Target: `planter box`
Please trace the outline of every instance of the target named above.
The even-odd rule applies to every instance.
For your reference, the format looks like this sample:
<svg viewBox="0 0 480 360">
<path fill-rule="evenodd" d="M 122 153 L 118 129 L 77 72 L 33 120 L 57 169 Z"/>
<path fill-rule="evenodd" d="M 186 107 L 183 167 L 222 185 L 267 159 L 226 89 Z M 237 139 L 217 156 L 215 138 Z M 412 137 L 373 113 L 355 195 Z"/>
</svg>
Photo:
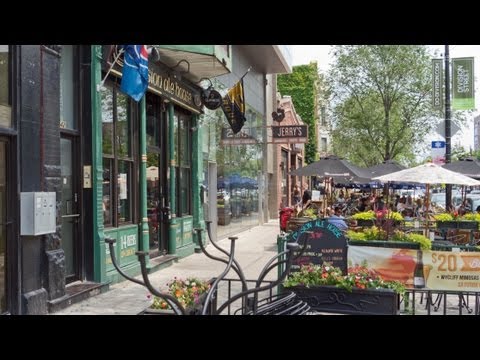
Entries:
<svg viewBox="0 0 480 360">
<path fill-rule="evenodd" d="M 420 249 L 420 243 L 410 242 L 391 241 L 373 240 L 366 241 L 358 240 L 350 240 L 347 245 L 356 246 L 363 246 L 378 247 L 389 248 L 412 249 Z"/>
<path fill-rule="evenodd" d="M 374 224 L 375 220 L 371 220 L 359 219 L 357 221 L 356 219 L 357 225 L 357 226 L 366 227 L 372 227 Z"/>
<path fill-rule="evenodd" d="M 316 286 L 308 288 L 301 286 L 287 287 L 286 290 L 295 292 L 300 299 L 310 304 L 311 310 L 323 312 L 362 315 L 395 315 L 399 314 L 399 295 L 390 289 L 359 289 L 355 288 L 350 292 L 344 289 L 333 286 Z"/>
<path fill-rule="evenodd" d="M 176 314 L 173 310 L 169 309 L 160 309 L 146 308 L 146 309 L 139 313 L 139 315 L 176 315 Z M 200 307 L 191 308 L 187 308 L 186 311 L 186 315 L 201 315 L 202 309 L 201 305 Z"/>
<path fill-rule="evenodd" d="M 287 223 L 287 231 L 291 232 L 292 231 L 296 231 L 302 226 L 306 223 L 312 221 L 313 219 L 309 217 L 293 217 L 289 219 Z"/>
<path fill-rule="evenodd" d="M 436 223 L 437 229 L 464 229 L 477 230 L 478 228 L 479 223 L 476 221 L 437 221 Z"/>
</svg>

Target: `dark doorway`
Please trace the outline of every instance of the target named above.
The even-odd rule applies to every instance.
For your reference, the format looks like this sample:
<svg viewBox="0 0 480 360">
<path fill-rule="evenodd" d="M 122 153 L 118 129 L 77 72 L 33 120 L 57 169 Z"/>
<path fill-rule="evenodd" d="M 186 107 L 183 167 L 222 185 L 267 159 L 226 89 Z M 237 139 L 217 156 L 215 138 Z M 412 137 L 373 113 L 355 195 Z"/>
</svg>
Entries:
<svg viewBox="0 0 480 360">
<path fill-rule="evenodd" d="M 62 223 L 61 229 L 62 247 L 65 253 L 66 283 L 81 279 L 81 246 L 79 230 L 79 225 L 81 218 L 79 202 L 79 184 L 78 163 L 76 160 L 76 139 L 73 137 L 62 135 L 61 140 L 61 179 L 62 185 L 61 218 Z"/>
</svg>

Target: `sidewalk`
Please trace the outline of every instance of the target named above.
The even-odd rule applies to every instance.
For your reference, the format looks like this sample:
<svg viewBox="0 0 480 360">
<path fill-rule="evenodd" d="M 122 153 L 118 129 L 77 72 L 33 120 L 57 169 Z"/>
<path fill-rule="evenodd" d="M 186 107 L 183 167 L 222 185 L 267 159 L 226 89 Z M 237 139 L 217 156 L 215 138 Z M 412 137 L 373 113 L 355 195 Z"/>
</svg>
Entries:
<svg viewBox="0 0 480 360">
<path fill-rule="evenodd" d="M 145 287 L 126 280 L 110 286 L 110 290 L 105 293 L 87 299 L 62 310 L 50 315 L 136 315 L 147 307 L 152 302 L 146 297 L 149 293 Z M 254 227 L 246 231 L 237 234 L 238 238 L 235 249 L 235 258 L 243 269 L 246 279 L 256 279 L 264 266 L 271 258 L 277 254 L 277 236 L 280 232 L 278 219 L 274 219 L 263 225 Z M 175 277 L 185 278 L 191 276 L 206 280 L 219 275 L 225 268 L 225 264 L 208 258 L 202 252 L 183 258 L 169 267 L 150 274 L 150 280 L 157 288 L 166 289 L 166 283 Z M 216 242 L 221 247 L 230 252 L 230 240 L 226 239 Z M 220 252 L 211 245 L 207 245 L 207 249 L 211 254 L 220 256 Z M 277 276 L 277 272 L 273 269 L 265 279 L 274 280 Z M 226 278 L 238 278 L 234 272 L 230 271 Z M 136 278 L 141 279 L 141 275 Z"/>
</svg>

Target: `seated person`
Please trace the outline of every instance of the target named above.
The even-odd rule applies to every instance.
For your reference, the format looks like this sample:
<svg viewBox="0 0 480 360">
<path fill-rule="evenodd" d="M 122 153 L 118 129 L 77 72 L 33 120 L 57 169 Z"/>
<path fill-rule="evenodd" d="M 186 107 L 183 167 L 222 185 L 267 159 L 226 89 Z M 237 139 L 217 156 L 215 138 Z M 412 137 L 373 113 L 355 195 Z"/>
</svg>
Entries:
<svg viewBox="0 0 480 360">
<path fill-rule="evenodd" d="M 301 204 L 302 210 L 307 209 L 311 204 L 311 195 L 309 189 L 305 190 L 302 198 L 302 202 Z"/>
<path fill-rule="evenodd" d="M 334 209 L 334 214 L 332 215 L 328 218 L 328 222 L 334 225 L 338 228 L 343 231 L 346 231 L 348 228 L 343 216 L 341 215 L 341 211 L 340 207 L 336 206 Z"/>
</svg>

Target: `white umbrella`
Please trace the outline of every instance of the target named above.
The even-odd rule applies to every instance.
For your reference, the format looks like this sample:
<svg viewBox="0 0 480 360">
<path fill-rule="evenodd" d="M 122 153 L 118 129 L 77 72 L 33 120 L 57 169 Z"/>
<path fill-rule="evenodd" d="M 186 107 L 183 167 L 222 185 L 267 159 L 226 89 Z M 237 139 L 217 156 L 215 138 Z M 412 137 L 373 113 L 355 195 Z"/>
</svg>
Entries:
<svg viewBox="0 0 480 360">
<path fill-rule="evenodd" d="M 446 169 L 432 163 L 427 163 L 425 164 L 377 177 L 371 179 L 383 182 L 393 181 L 429 184 L 452 184 L 470 186 L 479 186 L 480 182 L 464 175 Z"/>
<path fill-rule="evenodd" d="M 480 182 L 464 175 L 446 169 L 432 163 L 427 163 L 425 164 L 377 177 L 371 178 L 382 182 L 395 181 L 402 182 L 421 183 L 426 184 L 426 209 L 427 215 L 429 210 L 429 184 L 450 184 L 470 186 L 475 186 L 480 185 Z M 428 219 L 426 223 L 427 224 L 426 233 L 428 234 L 429 229 Z"/>
</svg>

